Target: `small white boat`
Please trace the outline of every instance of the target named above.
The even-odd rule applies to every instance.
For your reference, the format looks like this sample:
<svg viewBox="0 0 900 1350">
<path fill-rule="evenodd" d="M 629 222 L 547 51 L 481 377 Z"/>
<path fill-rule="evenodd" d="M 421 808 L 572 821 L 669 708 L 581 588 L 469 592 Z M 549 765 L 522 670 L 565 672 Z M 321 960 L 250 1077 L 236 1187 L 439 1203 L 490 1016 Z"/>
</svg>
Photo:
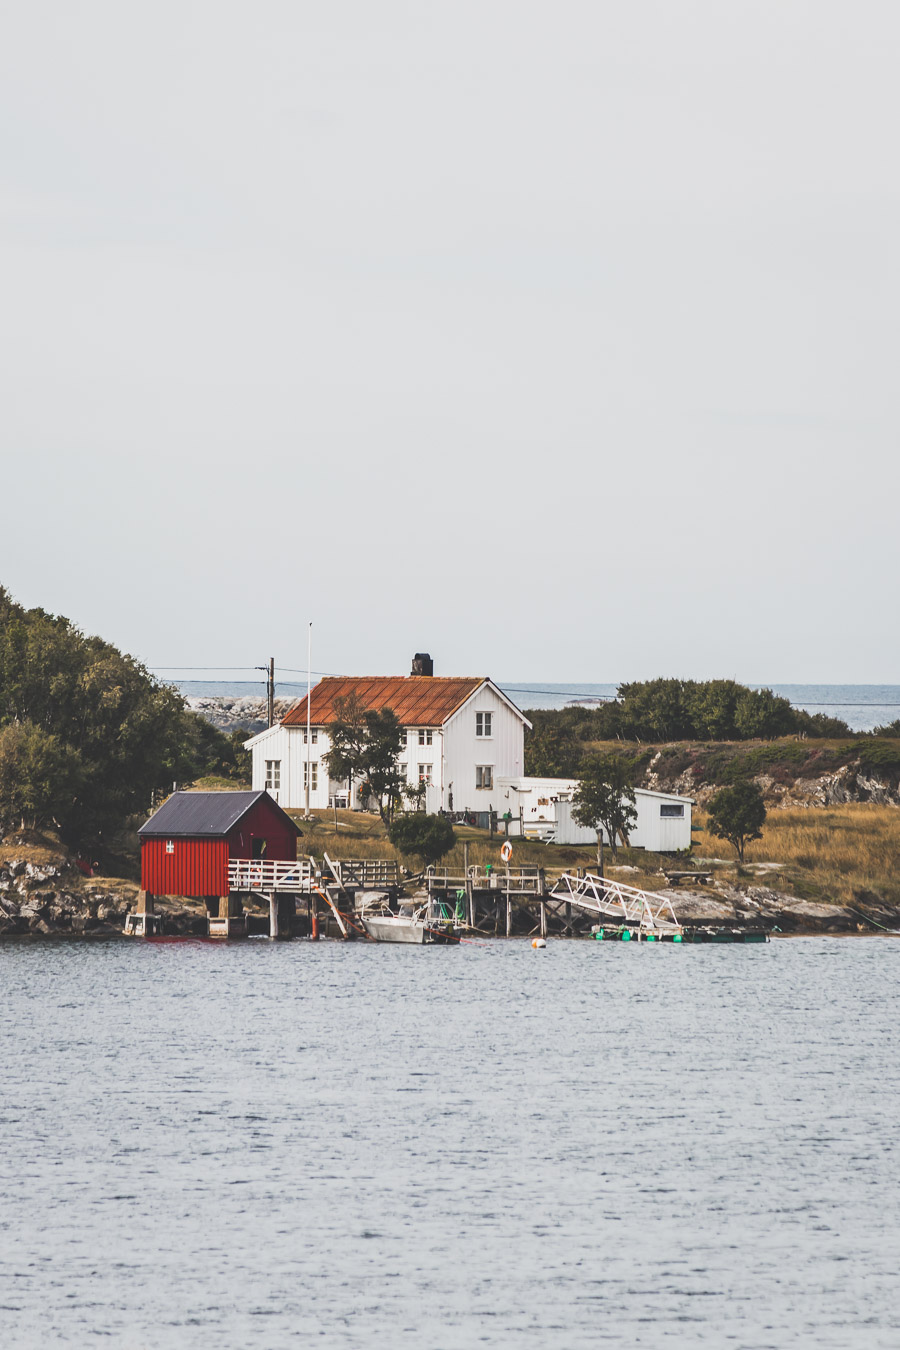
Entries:
<svg viewBox="0 0 900 1350">
<path fill-rule="evenodd" d="M 387 942 L 417 944 L 424 944 L 426 940 L 426 926 L 423 920 L 411 916 L 393 915 L 380 915 L 368 917 L 364 915 L 360 919 L 369 936 L 380 942 Z"/>
<path fill-rule="evenodd" d="M 401 904 L 399 913 L 392 912 L 383 897 L 377 896 L 367 903 L 365 899 L 357 910 L 359 920 L 370 937 L 377 941 L 421 945 L 428 943 L 458 943 L 459 939 L 452 926 L 441 920 L 428 920 L 427 907 L 417 908 L 409 904 Z"/>
</svg>

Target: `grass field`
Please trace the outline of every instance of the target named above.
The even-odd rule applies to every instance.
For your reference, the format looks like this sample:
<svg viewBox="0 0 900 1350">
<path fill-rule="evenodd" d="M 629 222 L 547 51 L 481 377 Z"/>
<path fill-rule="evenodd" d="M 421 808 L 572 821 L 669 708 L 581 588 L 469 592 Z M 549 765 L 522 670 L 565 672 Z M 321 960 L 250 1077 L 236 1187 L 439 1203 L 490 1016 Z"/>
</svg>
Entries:
<svg viewBox="0 0 900 1350">
<path fill-rule="evenodd" d="M 872 891 L 893 904 L 900 902 L 900 811 L 896 807 L 850 803 L 827 808 L 770 811 L 764 827 L 762 839 L 747 846 L 744 872 L 753 875 L 761 864 L 778 864 L 766 872 L 768 883 L 807 898 L 852 902 Z M 730 846 L 705 832 L 705 812 L 695 812 L 695 820 L 704 831 L 696 836 L 695 856 L 723 858 L 737 871 Z"/>
<path fill-rule="evenodd" d="M 900 812 L 897 808 L 867 804 L 847 804 L 830 808 L 770 811 L 761 839 L 747 846 L 745 867 L 739 868 L 731 846 L 705 832 L 706 814 L 697 810 L 694 859 L 717 859 L 716 871 L 723 880 L 764 884 L 805 898 L 852 902 L 873 891 L 889 902 L 900 903 Z M 299 852 L 343 858 L 399 859 L 377 815 L 338 811 L 336 830 L 334 812 L 318 812 L 312 824 L 297 818 L 304 833 Z M 513 865 L 541 865 L 551 872 L 594 866 L 596 855 L 592 847 L 568 847 L 513 840 Z M 667 884 L 660 871 L 674 861 L 642 850 L 619 848 L 619 873 L 614 872 L 610 849 L 604 853 L 608 872 L 645 889 L 659 889 Z M 444 862 L 454 870 L 463 870 L 463 843 L 467 842 L 469 863 L 500 865 L 501 836 L 491 840 L 486 832 L 456 826 L 457 844 Z"/>
</svg>

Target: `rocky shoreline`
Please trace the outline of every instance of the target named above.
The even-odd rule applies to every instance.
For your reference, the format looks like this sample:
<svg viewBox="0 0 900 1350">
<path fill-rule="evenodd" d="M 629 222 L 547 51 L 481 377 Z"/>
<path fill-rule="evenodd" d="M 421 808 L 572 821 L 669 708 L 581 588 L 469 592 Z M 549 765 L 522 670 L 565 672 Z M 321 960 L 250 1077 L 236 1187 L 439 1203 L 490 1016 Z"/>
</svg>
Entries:
<svg viewBox="0 0 900 1350">
<path fill-rule="evenodd" d="M 267 702 L 265 698 L 255 697 L 192 696 L 185 699 L 188 708 L 225 733 L 240 730 L 246 731 L 249 738 L 267 727 Z M 297 699 L 276 699 L 274 707 L 276 721 L 280 721 Z"/>
<path fill-rule="evenodd" d="M 46 862 L 14 857 L 0 863 L 0 939 L 33 937 L 42 938 L 50 937 L 107 938 L 124 936 L 125 915 L 134 910 L 138 893 L 138 885 L 122 879 L 85 878 L 74 864 L 66 861 Z M 206 933 L 205 915 L 186 907 L 166 907 L 165 932 L 185 935 Z"/>
<path fill-rule="evenodd" d="M 120 879 L 86 878 L 69 861 L 43 862 L 14 857 L 0 863 L 0 940 L 36 938 L 124 938 L 125 916 L 136 908 L 138 884 Z M 725 927 L 740 930 L 763 929 L 774 934 L 872 934 L 900 929 L 900 910 L 873 896 L 865 898 L 865 908 L 808 901 L 755 884 L 737 885 L 722 883 L 688 889 L 682 886 L 655 893 L 670 898 L 680 921 L 689 926 Z M 163 917 L 163 936 L 206 936 L 207 928 L 205 909 L 199 902 L 157 900 L 157 912 Z M 259 931 L 267 931 L 267 917 L 259 911 Z"/>
</svg>

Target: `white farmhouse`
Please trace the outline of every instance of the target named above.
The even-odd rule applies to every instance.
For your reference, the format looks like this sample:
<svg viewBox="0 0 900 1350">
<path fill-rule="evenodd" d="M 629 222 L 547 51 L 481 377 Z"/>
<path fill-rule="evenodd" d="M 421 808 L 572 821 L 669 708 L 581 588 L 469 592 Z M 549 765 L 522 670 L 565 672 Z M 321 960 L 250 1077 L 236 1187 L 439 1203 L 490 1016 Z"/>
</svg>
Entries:
<svg viewBox="0 0 900 1350">
<path fill-rule="evenodd" d="M 578 779 L 537 778 L 512 775 L 498 779 L 500 803 L 497 808 L 501 816 L 508 810 L 514 820 L 520 819 L 524 835 L 568 845 L 593 844 L 596 840 L 596 832 L 577 824 L 572 815 L 572 799 L 578 785 Z M 691 842 L 693 798 L 643 789 L 635 789 L 636 824 L 629 834 L 629 845 L 655 852 L 673 852 L 689 849 Z"/>
<path fill-rule="evenodd" d="M 348 801 L 348 783 L 331 780 L 323 760 L 330 747 L 328 725 L 335 719 L 335 702 L 354 693 L 368 709 L 391 708 L 403 725 L 405 742 L 399 755 L 399 767 L 408 784 L 426 785 L 425 810 L 501 810 L 497 780 L 522 774 L 524 766 L 524 730 L 531 725 L 521 712 L 488 677 L 434 677 L 429 656 L 418 654 L 408 677 L 325 677 L 311 690 L 309 738 L 307 742 L 307 698 L 294 705 L 281 722 L 244 742 L 252 753 L 252 782 L 254 790 L 267 789 L 282 807 L 303 808 L 306 804 L 306 775 L 309 770 L 309 807 L 318 810 L 332 805 L 361 807 L 355 784 L 352 801 Z"/>
</svg>

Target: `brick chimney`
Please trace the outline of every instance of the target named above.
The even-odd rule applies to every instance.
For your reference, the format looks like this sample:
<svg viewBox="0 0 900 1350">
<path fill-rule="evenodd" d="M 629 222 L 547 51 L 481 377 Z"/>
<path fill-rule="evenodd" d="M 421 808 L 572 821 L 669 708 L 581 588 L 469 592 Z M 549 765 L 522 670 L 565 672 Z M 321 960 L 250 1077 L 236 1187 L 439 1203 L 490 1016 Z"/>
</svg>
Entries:
<svg viewBox="0 0 900 1350">
<path fill-rule="evenodd" d="M 416 653 L 412 661 L 411 676 L 424 676 L 429 677 L 433 676 L 433 662 L 429 653 Z"/>
</svg>

